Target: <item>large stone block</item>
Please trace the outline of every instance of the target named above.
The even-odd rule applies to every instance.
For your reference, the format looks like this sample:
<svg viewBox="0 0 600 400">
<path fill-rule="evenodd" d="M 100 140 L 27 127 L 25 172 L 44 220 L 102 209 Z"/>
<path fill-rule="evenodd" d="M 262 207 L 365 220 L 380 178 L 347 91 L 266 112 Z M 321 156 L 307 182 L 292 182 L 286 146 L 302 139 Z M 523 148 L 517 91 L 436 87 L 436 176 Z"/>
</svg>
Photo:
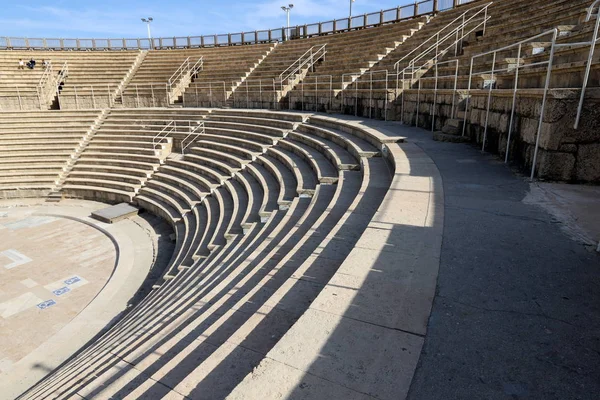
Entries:
<svg viewBox="0 0 600 400">
<path fill-rule="evenodd" d="M 578 181 L 595 182 L 600 182 L 600 144 L 595 144 L 579 145 L 577 156 L 577 167 L 576 176 Z"/>
<path fill-rule="evenodd" d="M 576 158 L 574 154 L 558 152 L 546 151 L 540 148 L 538 155 L 538 163 L 537 176 L 542 179 L 562 181 L 568 181 L 573 180 L 575 173 Z"/>
</svg>

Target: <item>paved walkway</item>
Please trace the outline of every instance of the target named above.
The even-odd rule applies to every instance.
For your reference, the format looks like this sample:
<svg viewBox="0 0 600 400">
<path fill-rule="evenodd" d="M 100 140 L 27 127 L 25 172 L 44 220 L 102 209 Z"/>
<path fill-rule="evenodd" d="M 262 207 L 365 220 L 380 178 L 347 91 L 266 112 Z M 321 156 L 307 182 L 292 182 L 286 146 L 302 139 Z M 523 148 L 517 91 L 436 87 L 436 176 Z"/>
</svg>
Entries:
<svg viewBox="0 0 600 400">
<path fill-rule="evenodd" d="M 134 301 L 149 273 L 155 275 L 160 272 L 150 269 L 160 263 L 154 259 L 155 248 L 160 245 L 156 227 L 163 227 L 153 218 L 148 221 L 139 216 L 110 225 L 89 218 L 91 212 L 107 206 L 100 203 L 76 200 L 65 200 L 59 203 L 47 203 L 38 199 L 0 201 L 0 263 L 2 283 L 0 293 L 0 335 L 12 331 L 19 335 L 8 336 L 0 348 L 0 399 L 13 399 L 67 359 L 101 331 Z"/>
<path fill-rule="evenodd" d="M 445 196 L 445 224 L 437 293 L 421 358 L 408 396 L 409 400 L 452 399 L 598 399 L 600 391 L 600 257 L 591 246 L 586 247 L 566 233 L 565 226 L 540 206 L 531 202 L 529 182 L 517 176 L 496 157 L 467 145 L 433 142 L 430 132 L 393 123 L 369 121 L 364 123 L 380 126 L 405 136 L 424 150 L 434 161 L 442 174 Z M 580 216 L 588 225 L 591 217 Z"/>
</svg>

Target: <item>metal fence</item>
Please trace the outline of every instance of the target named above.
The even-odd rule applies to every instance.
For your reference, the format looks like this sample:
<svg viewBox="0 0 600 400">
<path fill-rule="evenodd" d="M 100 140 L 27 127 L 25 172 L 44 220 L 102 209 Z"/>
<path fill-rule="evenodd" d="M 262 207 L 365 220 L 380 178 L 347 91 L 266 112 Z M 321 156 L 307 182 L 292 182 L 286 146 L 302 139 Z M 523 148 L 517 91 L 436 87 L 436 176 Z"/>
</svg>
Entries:
<svg viewBox="0 0 600 400">
<path fill-rule="evenodd" d="M 286 33 L 287 28 L 279 28 L 246 32 L 184 37 L 142 38 L 107 38 L 103 39 L 91 38 L 34 38 L 0 37 L 0 49 L 39 49 L 68 50 L 109 50 L 193 48 L 244 45 L 277 42 L 289 39 L 309 38 L 309 37 L 371 27 L 431 14 L 472 2 L 477 0 L 426 0 L 407 5 L 356 16 L 311 24 L 299 25 L 290 28 L 290 34 L 288 38 Z"/>
</svg>

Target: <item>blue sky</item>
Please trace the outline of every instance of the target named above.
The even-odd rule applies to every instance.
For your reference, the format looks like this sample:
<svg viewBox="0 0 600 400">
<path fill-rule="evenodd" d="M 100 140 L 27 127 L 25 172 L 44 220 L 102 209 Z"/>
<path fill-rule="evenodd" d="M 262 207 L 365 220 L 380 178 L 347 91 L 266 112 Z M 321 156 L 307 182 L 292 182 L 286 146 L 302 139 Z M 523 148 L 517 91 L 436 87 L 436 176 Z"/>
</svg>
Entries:
<svg viewBox="0 0 600 400">
<path fill-rule="evenodd" d="M 0 36 L 64 38 L 73 37 L 120 38 L 146 37 L 146 28 L 139 18 L 151 16 L 156 20 L 152 26 L 153 36 L 189 36 L 257 30 L 285 26 L 285 13 L 279 8 L 291 1 L 295 5 L 291 15 L 291 25 L 317 22 L 348 16 L 349 0 L 255 0 L 251 1 L 231 0 L 178 0 L 174 1 L 162 0 L 98 0 L 94 1 L 80 0 L 26 1 L 0 0 Z M 357 14 L 391 8 L 412 2 L 404 0 L 356 0 L 353 7 L 353 14 Z"/>
</svg>

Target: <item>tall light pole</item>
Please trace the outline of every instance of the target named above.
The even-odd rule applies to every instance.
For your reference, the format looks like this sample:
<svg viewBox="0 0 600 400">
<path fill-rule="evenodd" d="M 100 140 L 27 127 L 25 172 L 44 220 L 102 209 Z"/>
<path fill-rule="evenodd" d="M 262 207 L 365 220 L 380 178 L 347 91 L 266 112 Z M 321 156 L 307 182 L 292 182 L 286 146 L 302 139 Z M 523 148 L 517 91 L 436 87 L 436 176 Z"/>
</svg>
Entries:
<svg viewBox="0 0 600 400">
<path fill-rule="evenodd" d="M 142 18 L 141 21 L 147 24 L 148 38 L 151 44 L 152 44 L 152 39 L 150 23 L 151 24 L 153 20 L 152 16 L 147 18 Z"/>
<path fill-rule="evenodd" d="M 286 40 L 289 40 L 290 32 L 290 13 L 291 9 L 295 6 L 293 4 L 289 4 L 286 8 L 286 6 L 282 6 L 281 8 L 287 15 L 287 23 Z"/>
<path fill-rule="evenodd" d="M 349 18 L 352 18 L 352 9 L 353 3 L 356 1 L 354 0 L 350 0 L 350 5 Z"/>
</svg>

